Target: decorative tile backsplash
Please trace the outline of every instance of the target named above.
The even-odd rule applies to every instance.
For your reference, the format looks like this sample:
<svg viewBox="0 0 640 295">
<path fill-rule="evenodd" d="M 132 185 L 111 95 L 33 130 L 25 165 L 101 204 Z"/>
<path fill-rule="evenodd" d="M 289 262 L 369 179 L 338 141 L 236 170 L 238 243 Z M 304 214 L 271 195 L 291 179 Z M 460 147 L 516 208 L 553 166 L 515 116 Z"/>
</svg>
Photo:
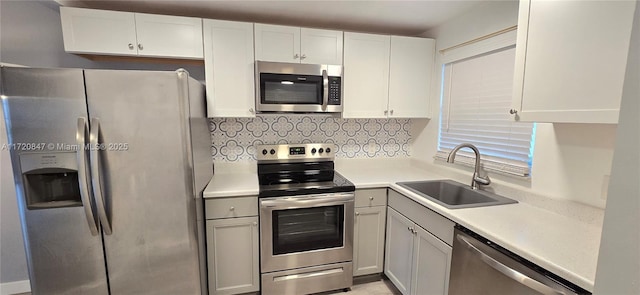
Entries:
<svg viewBox="0 0 640 295">
<path fill-rule="evenodd" d="M 214 161 L 230 162 L 255 160 L 256 145 L 266 144 L 330 142 L 337 145 L 336 157 L 340 158 L 403 157 L 410 157 L 409 147 L 411 123 L 409 119 L 345 119 L 322 115 L 259 115 L 255 118 L 213 118 L 209 119 L 212 141 L 212 154 Z"/>
</svg>

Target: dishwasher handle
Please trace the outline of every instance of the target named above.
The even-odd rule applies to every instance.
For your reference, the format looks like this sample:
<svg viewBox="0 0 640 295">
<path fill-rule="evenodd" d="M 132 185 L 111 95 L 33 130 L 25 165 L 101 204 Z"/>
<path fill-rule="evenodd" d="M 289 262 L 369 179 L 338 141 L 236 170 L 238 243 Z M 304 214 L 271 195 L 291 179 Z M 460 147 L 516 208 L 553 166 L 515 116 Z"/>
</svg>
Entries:
<svg viewBox="0 0 640 295">
<path fill-rule="evenodd" d="M 546 295 L 566 295 L 568 294 L 560 290 L 557 290 L 526 275 L 522 274 L 522 273 L 503 264 L 474 246 L 470 241 L 461 234 L 457 234 L 457 239 L 465 245 L 470 250 L 476 254 L 486 264 L 513 280 L 519 283 Z"/>
</svg>

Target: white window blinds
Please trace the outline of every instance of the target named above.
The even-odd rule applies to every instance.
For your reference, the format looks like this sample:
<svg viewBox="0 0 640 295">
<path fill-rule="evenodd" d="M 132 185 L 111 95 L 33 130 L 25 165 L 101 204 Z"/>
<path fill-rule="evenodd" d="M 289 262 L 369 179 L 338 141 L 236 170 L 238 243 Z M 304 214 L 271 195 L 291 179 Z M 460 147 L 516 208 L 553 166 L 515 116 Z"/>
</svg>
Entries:
<svg viewBox="0 0 640 295">
<path fill-rule="evenodd" d="M 480 150 L 484 169 L 521 176 L 529 176 L 533 150 L 534 124 L 515 122 L 509 112 L 511 108 L 515 57 L 515 46 L 511 45 L 481 54 L 449 62 L 443 67 L 442 101 L 437 159 L 446 159 L 447 155 L 456 145 L 465 142 L 474 144 Z M 473 165 L 475 158 L 473 153 L 467 149 L 461 149 L 456 158 L 457 163 Z"/>
</svg>

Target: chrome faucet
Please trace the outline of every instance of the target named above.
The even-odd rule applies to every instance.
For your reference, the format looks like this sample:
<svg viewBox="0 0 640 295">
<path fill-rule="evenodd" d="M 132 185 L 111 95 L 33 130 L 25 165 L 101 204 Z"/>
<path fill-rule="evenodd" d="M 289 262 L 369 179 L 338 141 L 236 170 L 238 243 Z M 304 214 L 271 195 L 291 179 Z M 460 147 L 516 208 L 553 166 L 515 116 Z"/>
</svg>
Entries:
<svg viewBox="0 0 640 295">
<path fill-rule="evenodd" d="M 447 158 L 447 163 L 453 163 L 457 152 L 461 149 L 465 147 L 472 149 L 475 154 L 475 162 L 474 173 L 472 177 L 471 188 L 475 190 L 479 188 L 479 185 L 490 185 L 491 181 L 488 175 L 482 176 L 480 174 L 481 169 L 480 160 L 480 153 L 478 149 L 472 144 L 468 143 L 462 143 L 455 147 L 449 154 Z"/>
</svg>

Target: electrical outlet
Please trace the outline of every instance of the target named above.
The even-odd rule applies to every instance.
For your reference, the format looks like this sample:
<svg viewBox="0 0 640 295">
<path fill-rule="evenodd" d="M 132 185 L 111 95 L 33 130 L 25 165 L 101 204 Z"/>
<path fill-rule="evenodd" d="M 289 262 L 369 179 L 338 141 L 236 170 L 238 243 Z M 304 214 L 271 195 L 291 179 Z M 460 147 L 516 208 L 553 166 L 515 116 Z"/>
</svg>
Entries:
<svg viewBox="0 0 640 295">
<path fill-rule="evenodd" d="M 376 153 L 376 144 L 373 142 L 369 142 L 368 145 L 368 153 L 373 155 L 374 154 Z"/>
<path fill-rule="evenodd" d="M 610 175 L 604 175 L 603 178 L 601 190 L 601 199 L 606 200 L 607 198 L 609 183 L 610 179 Z"/>
</svg>

